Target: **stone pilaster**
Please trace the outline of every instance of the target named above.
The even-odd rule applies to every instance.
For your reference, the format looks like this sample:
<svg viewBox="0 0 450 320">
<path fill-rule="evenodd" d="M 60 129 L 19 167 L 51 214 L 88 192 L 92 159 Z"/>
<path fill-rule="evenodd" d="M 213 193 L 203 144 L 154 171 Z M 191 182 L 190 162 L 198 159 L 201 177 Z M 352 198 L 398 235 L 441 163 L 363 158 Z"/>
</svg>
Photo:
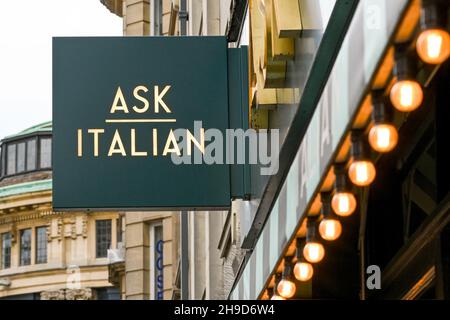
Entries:
<svg viewBox="0 0 450 320">
<path fill-rule="evenodd" d="M 150 35 L 150 13 L 149 0 L 125 0 L 124 3 L 125 10 L 124 11 L 124 35 L 129 36 L 141 36 Z"/>
</svg>

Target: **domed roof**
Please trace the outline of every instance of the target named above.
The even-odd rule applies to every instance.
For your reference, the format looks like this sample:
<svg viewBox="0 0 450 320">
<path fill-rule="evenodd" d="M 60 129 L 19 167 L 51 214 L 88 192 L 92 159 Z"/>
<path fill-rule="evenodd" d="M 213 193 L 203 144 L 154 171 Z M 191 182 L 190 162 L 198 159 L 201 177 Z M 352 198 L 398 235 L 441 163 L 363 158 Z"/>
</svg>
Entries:
<svg viewBox="0 0 450 320">
<path fill-rule="evenodd" d="M 33 133 L 44 132 L 52 132 L 52 121 L 48 121 L 31 127 L 12 135 L 7 136 L 1 140 L 10 140 L 14 138 L 17 138 L 28 135 L 32 135 Z"/>
</svg>

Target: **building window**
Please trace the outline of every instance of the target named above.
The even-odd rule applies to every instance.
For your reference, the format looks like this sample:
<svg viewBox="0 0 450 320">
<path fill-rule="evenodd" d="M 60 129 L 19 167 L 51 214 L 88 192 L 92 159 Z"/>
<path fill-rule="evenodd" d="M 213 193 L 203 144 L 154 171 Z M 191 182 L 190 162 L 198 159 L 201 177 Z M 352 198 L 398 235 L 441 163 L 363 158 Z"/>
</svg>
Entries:
<svg viewBox="0 0 450 320">
<path fill-rule="evenodd" d="M 17 144 L 17 173 L 20 173 L 25 171 L 25 156 L 26 146 L 25 142 L 22 142 Z"/>
<path fill-rule="evenodd" d="M 20 231 L 20 264 L 21 266 L 30 265 L 31 263 L 31 229 L 25 229 Z"/>
<path fill-rule="evenodd" d="M 38 169 L 50 169 L 52 164 L 51 153 L 52 141 L 51 137 L 45 136 L 47 137 L 37 137 L 20 140 L 3 144 L 0 150 L 0 177 L 5 175 L 9 176 L 37 170 Z"/>
<path fill-rule="evenodd" d="M 103 258 L 107 257 L 107 250 L 110 249 L 111 243 L 111 220 L 96 220 L 96 257 L 99 258 Z"/>
<path fill-rule="evenodd" d="M 28 171 L 32 171 L 36 169 L 36 140 L 34 139 L 27 141 L 27 169 Z"/>
<path fill-rule="evenodd" d="M 121 293 L 119 288 L 115 287 L 104 287 L 102 288 L 97 288 L 93 289 L 94 293 L 95 300 L 121 300 Z"/>
<path fill-rule="evenodd" d="M 151 224 L 150 227 L 150 279 L 150 299 L 155 300 L 164 300 L 163 292 L 164 288 L 163 269 L 163 229 L 161 224 Z"/>
<path fill-rule="evenodd" d="M 11 175 L 16 173 L 16 144 L 11 144 L 7 146 L 7 175 Z"/>
<path fill-rule="evenodd" d="M 39 227 L 37 228 L 36 229 L 36 263 L 39 264 L 43 263 L 47 263 L 47 227 Z"/>
<path fill-rule="evenodd" d="M 11 267 L 11 233 L 3 233 L 1 236 L 1 249 L 2 247 L 1 254 L 1 267 L 2 269 L 6 269 Z"/>
<path fill-rule="evenodd" d="M 51 138 L 42 138 L 44 139 L 40 139 L 40 168 L 50 168 L 51 166 Z"/>
</svg>

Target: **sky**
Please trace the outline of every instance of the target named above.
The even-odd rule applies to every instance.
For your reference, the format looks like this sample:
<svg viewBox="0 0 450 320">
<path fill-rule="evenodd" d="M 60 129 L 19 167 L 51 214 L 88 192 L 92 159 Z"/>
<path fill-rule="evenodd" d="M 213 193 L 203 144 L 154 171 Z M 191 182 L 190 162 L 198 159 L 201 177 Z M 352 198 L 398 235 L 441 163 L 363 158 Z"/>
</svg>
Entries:
<svg viewBox="0 0 450 320">
<path fill-rule="evenodd" d="M 2 16 L 0 20 L 0 140 L 6 136 L 13 134 L 40 123 L 51 120 L 52 100 L 52 36 L 122 36 L 122 19 L 112 13 L 97 0 L 31 0 L 9 1 L 1 0 L 1 6 Z"/>
</svg>

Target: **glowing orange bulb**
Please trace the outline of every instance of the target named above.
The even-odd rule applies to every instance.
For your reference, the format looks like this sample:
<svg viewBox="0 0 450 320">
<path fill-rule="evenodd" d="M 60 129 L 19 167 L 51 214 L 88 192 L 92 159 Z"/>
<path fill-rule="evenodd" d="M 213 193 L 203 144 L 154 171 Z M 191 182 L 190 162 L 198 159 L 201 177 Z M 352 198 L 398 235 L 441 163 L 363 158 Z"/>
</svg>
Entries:
<svg viewBox="0 0 450 320">
<path fill-rule="evenodd" d="M 312 263 L 316 263 L 321 261 L 324 258 L 325 252 L 324 248 L 322 244 L 317 242 L 308 242 L 305 246 L 303 250 L 303 254 L 306 260 Z"/>
<path fill-rule="evenodd" d="M 415 81 L 409 80 L 401 80 L 394 84 L 390 92 L 390 99 L 394 107 L 398 110 L 404 112 L 409 112 L 414 110 L 418 108 L 422 104 L 423 98 L 423 92 L 420 84 Z"/>
<path fill-rule="evenodd" d="M 296 291 L 296 287 L 295 283 L 291 281 L 286 279 L 282 279 L 278 284 L 277 286 L 277 290 L 280 296 L 284 298 L 288 299 L 294 296 Z"/>
<path fill-rule="evenodd" d="M 294 267 L 294 268 L 293 272 L 296 279 L 300 281 L 307 281 L 311 279 L 313 275 L 313 268 L 311 264 L 306 262 L 297 262 Z"/>
<path fill-rule="evenodd" d="M 440 64 L 444 62 L 450 55 L 450 36 L 448 32 L 444 30 L 440 29 L 429 29 L 421 32 L 417 40 L 416 45 L 416 49 L 419 56 L 425 63 L 432 64 Z"/>
<path fill-rule="evenodd" d="M 271 298 L 270 300 L 286 300 L 286 299 L 274 293 Z"/>
<path fill-rule="evenodd" d="M 348 192 L 336 192 L 333 196 L 331 204 L 334 211 L 337 215 L 345 217 L 350 215 L 355 211 L 356 207 L 356 200 L 353 194 Z"/>
<path fill-rule="evenodd" d="M 395 148 L 397 144 L 398 140 L 398 134 L 397 130 L 393 125 L 387 124 L 375 124 L 371 129 L 369 133 L 369 143 L 375 151 L 383 153 L 388 152 Z"/>
<path fill-rule="evenodd" d="M 356 160 L 350 165 L 349 172 L 349 177 L 353 184 L 360 186 L 367 186 L 371 184 L 375 178 L 376 174 L 376 170 L 372 162 L 364 160 Z"/>
<path fill-rule="evenodd" d="M 342 232 L 342 228 L 341 224 L 339 220 L 333 219 L 329 219 L 325 218 L 320 222 L 319 227 L 319 232 L 322 238 L 326 240 L 331 241 L 336 240 L 340 236 Z"/>
</svg>

